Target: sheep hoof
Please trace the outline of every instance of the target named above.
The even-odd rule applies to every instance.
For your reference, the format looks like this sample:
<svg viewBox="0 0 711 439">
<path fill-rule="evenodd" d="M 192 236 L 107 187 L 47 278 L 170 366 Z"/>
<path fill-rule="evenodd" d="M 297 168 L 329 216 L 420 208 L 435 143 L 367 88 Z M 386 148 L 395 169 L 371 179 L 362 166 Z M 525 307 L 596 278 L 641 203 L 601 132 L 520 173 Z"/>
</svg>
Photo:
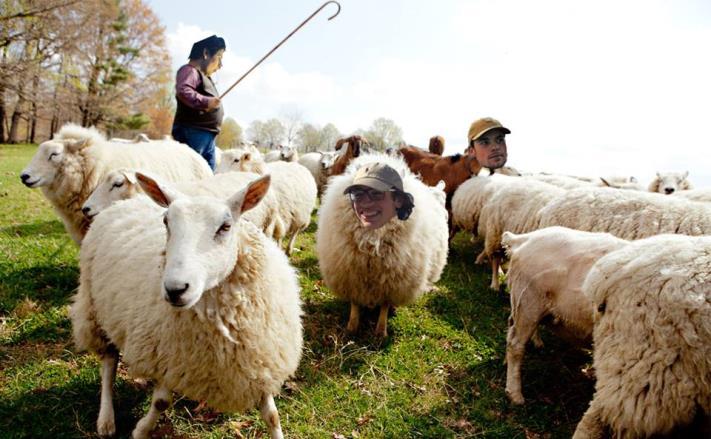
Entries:
<svg viewBox="0 0 711 439">
<path fill-rule="evenodd" d="M 375 329 L 375 336 L 378 337 L 385 338 L 388 336 L 387 327 L 385 326 L 381 327 L 379 324 Z"/>
<path fill-rule="evenodd" d="M 107 420 L 103 420 L 99 419 L 97 422 L 97 432 L 100 437 L 114 437 L 116 430 L 115 423 L 113 419 Z"/>
<path fill-rule="evenodd" d="M 506 392 L 506 393 L 509 399 L 513 405 L 523 405 L 525 401 L 521 393 L 514 393 L 507 391 Z"/>
</svg>

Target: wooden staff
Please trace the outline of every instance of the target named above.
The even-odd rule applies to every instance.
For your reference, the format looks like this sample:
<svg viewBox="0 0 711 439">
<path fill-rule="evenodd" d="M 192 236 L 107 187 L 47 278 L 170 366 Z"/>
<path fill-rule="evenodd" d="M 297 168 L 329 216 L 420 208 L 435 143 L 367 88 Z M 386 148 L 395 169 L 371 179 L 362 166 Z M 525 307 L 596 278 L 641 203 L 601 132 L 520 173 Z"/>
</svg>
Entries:
<svg viewBox="0 0 711 439">
<path fill-rule="evenodd" d="M 326 2 L 321 6 L 306 19 L 263 57 L 252 67 L 245 73 L 221 95 L 218 97 L 221 99 L 228 93 L 241 81 L 258 66 L 287 40 L 325 7 L 330 3 L 337 5 L 338 9 L 335 14 L 328 18 L 328 21 L 336 17 L 340 13 L 341 5 L 336 1 L 332 0 Z"/>
</svg>

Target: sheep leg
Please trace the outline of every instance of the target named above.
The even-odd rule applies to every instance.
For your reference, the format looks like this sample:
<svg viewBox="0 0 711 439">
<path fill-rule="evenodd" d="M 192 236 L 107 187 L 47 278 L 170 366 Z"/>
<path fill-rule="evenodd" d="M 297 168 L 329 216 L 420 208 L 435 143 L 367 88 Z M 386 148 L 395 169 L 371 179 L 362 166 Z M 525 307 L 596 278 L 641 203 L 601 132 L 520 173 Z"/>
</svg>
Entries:
<svg viewBox="0 0 711 439">
<path fill-rule="evenodd" d="M 495 291 L 499 291 L 500 286 L 499 279 L 499 272 L 501 261 L 501 257 L 495 253 L 491 255 L 490 261 L 492 273 L 492 279 L 491 283 L 490 288 Z"/>
<path fill-rule="evenodd" d="M 522 311 L 516 314 L 516 317 L 512 318 L 512 323 L 509 328 L 507 336 L 506 362 L 507 364 L 506 393 L 513 404 L 524 404 L 524 399 L 522 394 L 521 373 L 521 367 L 525 351 L 526 344 L 531 337 L 537 330 L 538 324 L 544 313 L 542 309 L 534 303 L 520 305 Z"/>
<path fill-rule="evenodd" d="M 172 393 L 168 388 L 161 384 L 157 384 L 153 392 L 151 406 L 148 413 L 142 418 L 138 422 L 132 433 L 132 439 L 141 439 L 148 438 L 150 432 L 154 429 L 161 414 L 169 407 L 172 402 Z"/>
<path fill-rule="evenodd" d="M 487 255 L 485 251 L 481 251 L 475 260 L 475 264 L 478 265 L 483 264 L 487 257 Z"/>
<path fill-rule="evenodd" d="M 604 437 L 605 431 L 604 425 L 602 421 L 600 411 L 595 403 L 595 398 L 591 402 L 589 407 L 578 424 L 574 433 L 572 439 L 600 439 Z"/>
<path fill-rule="evenodd" d="M 304 229 L 300 229 L 295 232 L 292 235 L 289 240 L 286 252 L 287 256 L 290 256 L 293 251 L 296 238 L 299 233 L 299 232 Z"/>
<path fill-rule="evenodd" d="M 387 325 L 388 313 L 391 306 L 387 303 L 383 303 L 380 308 L 379 316 L 375 331 L 375 335 L 379 337 L 383 337 L 383 338 L 388 336 L 387 329 Z"/>
<path fill-rule="evenodd" d="M 101 358 L 101 385 L 100 406 L 99 415 L 97 421 L 97 433 L 101 436 L 113 436 L 115 433 L 115 420 L 113 404 L 113 389 L 119 356 L 118 351 L 114 348 L 109 347 L 107 351 Z"/>
<path fill-rule="evenodd" d="M 350 314 L 349 319 L 346 330 L 350 333 L 355 333 L 359 326 L 359 319 L 360 313 L 358 304 L 351 302 L 350 307 Z"/>
<path fill-rule="evenodd" d="M 283 435 L 280 423 L 279 415 L 272 395 L 263 395 L 260 405 L 260 411 L 262 418 L 268 426 L 271 438 L 274 439 L 283 439 Z"/>
</svg>

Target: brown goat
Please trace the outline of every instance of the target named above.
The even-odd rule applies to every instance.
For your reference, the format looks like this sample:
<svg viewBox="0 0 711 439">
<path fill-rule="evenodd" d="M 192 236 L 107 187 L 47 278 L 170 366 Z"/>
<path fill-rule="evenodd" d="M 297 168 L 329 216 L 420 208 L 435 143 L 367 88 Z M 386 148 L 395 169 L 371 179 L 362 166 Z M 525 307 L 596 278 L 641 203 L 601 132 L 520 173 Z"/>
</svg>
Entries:
<svg viewBox="0 0 711 439">
<path fill-rule="evenodd" d="M 423 182 L 430 186 L 435 186 L 441 180 L 445 182 L 445 192 L 449 201 L 455 190 L 466 180 L 480 171 L 481 166 L 473 156 L 459 154 L 443 157 L 423 150 L 413 146 L 406 146 L 399 149 L 400 153 L 403 157 L 412 172 L 420 175 Z"/>
<path fill-rule="evenodd" d="M 358 157 L 363 152 L 367 152 L 370 145 L 368 141 L 362 136 L 355 135 L 347 138 L 339 139 L 336 143 L 335 150 L 340 152 L 330 170 L 329 176 L 331 176 L 343 174 L 347 166 L 353 158 Z M 345 144 L 347 149 L 344 151 L 340 151 Z"/>
<path fill-rule="evenodd" d="M 442 156 L 444 149 L 445 139 L 441 136 L 432 136 L 429 141 L 429 152 L 437 155 Z"/>
</svg>

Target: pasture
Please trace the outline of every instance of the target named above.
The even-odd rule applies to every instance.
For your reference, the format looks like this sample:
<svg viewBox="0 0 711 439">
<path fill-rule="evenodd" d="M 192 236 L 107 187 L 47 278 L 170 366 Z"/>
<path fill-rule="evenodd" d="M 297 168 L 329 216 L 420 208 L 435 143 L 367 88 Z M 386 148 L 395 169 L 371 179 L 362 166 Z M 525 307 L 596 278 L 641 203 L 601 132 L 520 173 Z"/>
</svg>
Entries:
<svg viewBox="0 0 711 439">
<path fill-rule="evenodd" d="M 321 282 L 314 246 L 316 212 L 310 228 L 298 238 L 291 261 L 299 271 L 302 290 L 305 344 L 300 369 L 276 400 L 285 435 L 292 438 L 569 438 L 592 396 L 593 382 L 580 371 L 591 361 L 589 356 L 543 333 L 544 348 L 529 347 L 523 369 L 525 407 L 511 407 L 504 393 L 506 371 L 504 361 L 507 320 L 509 312 L 508 298 L 488 290 L 487 268 L 472 264 L 481 247 L 471 243 L 469 235 L 461 234 L 454 240 L 438 290 L 427 294 L 413 306 L 399 309 L 389 322 L 390 336 L 383 341 L 373 337 L 377 310 L 364 316 L 359 334 L 352 336 L 345 333 L 349 305 L 334 299 Z M 25 188 L 17 177 L 34 153 L 35 145 L 0 145 L 0 438 L 63 438 L 96 437 L 95 423 L 99 407 L 99 366 L 95 356 L 74 351 L 67 308 L 78 282 L 78 251 L 40 191 Z M 154 431 L 154 437 L 182 438 L 265 437 L 265 428 L 256 410 L 248 414 L 219 413 L 198 406 L 198 402 L 178 398 Z M 116 386 L 116 418 L 118 435 L 125 438 L 150 404 L 150 395 L 142 384 L 129 378 L 124 368 L 119 370 Z"/>
</svg>

